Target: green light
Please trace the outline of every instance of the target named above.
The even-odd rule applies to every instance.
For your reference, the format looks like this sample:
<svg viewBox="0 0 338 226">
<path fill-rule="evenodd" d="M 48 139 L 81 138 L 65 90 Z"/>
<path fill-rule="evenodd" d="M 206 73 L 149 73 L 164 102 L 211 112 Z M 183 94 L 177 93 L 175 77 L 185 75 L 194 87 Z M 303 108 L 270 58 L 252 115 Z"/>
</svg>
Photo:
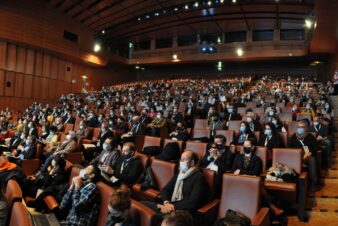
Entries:
<svg viewBox="0 0 338 226">
<path fill-rule="evenodd" d="M 222 67 L 223 65 L 221 61 L 218 61 L 217 67 Z"/>
<path fill-rule="evenodd" d="M 129 44 L 129 48 L 133 48 L 133 43 L 130 42 Z"/>
</svg>

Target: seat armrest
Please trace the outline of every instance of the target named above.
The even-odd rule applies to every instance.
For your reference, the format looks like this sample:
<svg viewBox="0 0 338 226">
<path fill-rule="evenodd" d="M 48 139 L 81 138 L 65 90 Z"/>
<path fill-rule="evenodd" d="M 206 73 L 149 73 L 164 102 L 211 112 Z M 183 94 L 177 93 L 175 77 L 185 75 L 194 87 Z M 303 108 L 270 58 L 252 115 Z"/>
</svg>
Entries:
<svg viewBox="0 0 338 226">
<path fill-rule="evenodd" d="M 198 209 L 198 213 L 199 225 L 212 225 L 216 218 L 217 218 L 217 214 L 220 200 L 216 199 Z"/>
<path fill-rule="evenodd" d="M 251 223 L 252 226 L 269 226 L 270 224 L 269 209 L 267 208 L 261 208 L 257 215 L 256 216 Z"/>
<path fill-rule="evenodd" d="M 45 197 L 43 198 L 45 199 L 43 199 L 47 207 L 50 212 L 59 207 L 59 204 L 53 196 L 49 195 Z"/>
</svg>

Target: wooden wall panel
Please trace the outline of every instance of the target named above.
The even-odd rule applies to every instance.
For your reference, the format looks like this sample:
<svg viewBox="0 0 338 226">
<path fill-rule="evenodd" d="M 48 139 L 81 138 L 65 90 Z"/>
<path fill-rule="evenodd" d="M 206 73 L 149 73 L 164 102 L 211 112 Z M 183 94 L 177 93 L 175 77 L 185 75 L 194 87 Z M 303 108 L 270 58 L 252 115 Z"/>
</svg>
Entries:
<svg viewBox="0 0 338 226">
<path fill-rule="evenodd" d="M 63 80 L 65 79 L 66 71 L 66 62 L 63 60 L 59 60 L 59 64 L 58 75 L 57 79 L 59 80 Z"/>
<path fill-rule="evenodd" d="M 58 80 L 52 80 L 52 78 L 49 82 L 49 99 L 53 99 L 58 98 L 56 95 L 56 81 Z"/>
<path fill-rule="evenodd" d="M 23 47 L 18 46 L 17 49 L 16 67 L 16 72 L 24 73 L 25 71 L 26 52 L 26 49 Z"/>
<path fill-rule="evenodd" d="M 35 75 L 40 76 L 42 75 L 43 59 L 43 54 L 39 52 L 36 52 L 35 57 L 35 66 L 34 70 L 35 68 L 34 73 Z"/>
<path fill-rule="evenodd" d="M 66 72 L 64 81 L 70 82 L 71 81 L 72 73 L 72 63 L 70 62 L 66 62 Z"/>
<path fill-rule="evenodd" d="M 7 47 L 7 64 L 6 66 L 7 70 L 11 71 L 15 71 L 16 67 L 16 45 L 12 44 L 8 44 Z"/>
<path fill-rule="evenodd" d="M 7 53 L 7 46 L 6 42 L 2 41 L 0 41 L 0 69 L 6 69 L 6 65 Z"/>
<path fill-rule="evenodd" d="M 40 94 L 40 99 L 48 99 L 49 95 L 49 79 L 47 78 L 39 78 L 41 79 Z"/>
<path fill-rule="evenodd" d="M 26 52 L 25 70 L 25 73 L 28 74 L 33 74 L 34 72 L 35 53 L 35 51 L 30 49 L 27 49 Z"/>
<path fill-rule="evenodd" d="M 15 73 L 15 79 L 14 96 L 17 97 L 23 97 L 23 91 L 24 87 L 26 88 L 24 84 L 24 74 L 20 73 Z"/>
<path fill-rule="evenodd" d="M 4 91 L 5 79 L 5 72 L 4 70 L 0 70 L 0 96 L 4 95 Z"/>
<path fill-rule="evenodd" d="M 33 86 L 32 95 L 33 95 L 32 97 L 36 99 L 40 99 L 41 95 L 41 78 L 39 77 L 34 76 L 33 79 L 33 84 L 32 88 Z"/>
<path fill-rule="evenodd" d="M 51 63 L 50 78 L 55 79 L 57 79 L 58 75 L 58 68 L 59 70 L 58 66 L 59 68 L 58 61 L 59 61 L 58 58 L 54 57 L 52 57 Z"/>
<path fill-rule="evenodd" d="M 24 74 L 24 84 L 25 86 L 23 90 L 23 96 L 26 98 L 30 98 L 32 97 L 33 81 L 33 76 L 31 75 L 26 74 L 25 76 Z"/>
<path fill-rule="evenodd" d="M 5 96 L 10 96 L 10 97 L 14 95 L 15 80 L 15 76 L 14 72 L 10 71 L 6 71 L 5 76 Z"/>
<path fill-rule="evenodd" d="M 51 63 L 51 56 L 47 54 L 44 54 L 43 59 L 43 65 L 42 76 L 45 77 L 49 78 L 50 77 Z"/>
</svg>

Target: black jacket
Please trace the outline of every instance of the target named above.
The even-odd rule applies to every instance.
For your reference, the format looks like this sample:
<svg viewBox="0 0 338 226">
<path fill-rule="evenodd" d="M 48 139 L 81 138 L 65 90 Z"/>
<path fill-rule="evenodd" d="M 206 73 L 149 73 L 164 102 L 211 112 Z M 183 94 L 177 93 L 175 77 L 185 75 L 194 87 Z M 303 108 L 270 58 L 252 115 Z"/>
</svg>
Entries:
<svg viewBox="0 0 338 226">
<path fill-rule="evenodd" d="M 126 161 L 128 162 L 124 164 L 124 166 L 122 172 L 121 171 L 122 166 L 124 161 L 121 157 L 118 161 L 114 170 L 114 176 L 118 179 L 120 183 L 124 183 L 128 185 L 132 185 L 133 184 L 137 181 L 141 174 L 143 169 L 140 159 L 137 157 L 133 157 Z"/>
<path fill-rule="evenodd" d="M 281 137 L 277 134 L 273 135 L 272 136 L 268 141 L 266 146 L 269 151 L 272 151 L 273 148 L 282 148 L 284 147 L 283 144 Z M 262 134 L 259 139 L 258 146 L 265 146 L 265 142 L 267 137 L 265 134 Z"/>
<path fill-rule="evenodd" d="M 108 129 L 102 136 L 102 130 L 100 133 L 99 137 L 100 145 L 98 147 L 102 150 L 103 143 L 104 143 L 107 138 L 112 137 L 113 137 L 113 135 L 112 131 Z"/>
<path fill-rule="evenodd" d="M 319 135 L 323 137 L 328 137 L 329 130 L 327 126 L 323 124 L 320 123 L 315 129 L 315 126 L 313 125 L 309 128 L 309 132 L 315 132 Z"/>
<path fill-rule="evenodd" d="M 183 199 L 180 201 L 174 202 L 175 210 L 185 210 L 191 212 L 195 211 L 211 199 L 205 195 L 210 194 L 210 190 L 208 185 L 204 178 L 203 174 L 199 171 L 197 171 L 183 181 Z M 178 174 L 174 176 L 162 190 L 160 195 L 163 202 L 167 201 L 171 202 L 171 199 L 174 189 Z"/>
<path fill-rule="evenodd" d="M 253 154 L 251 156 L 250 163 L 248 167 L 246 168 L 244 168 L 244 154 L 238 154 L 240 155 L 236 155 L 232 169 L 235 171 L 238 169 L 240 170 L 240 174 L 259 176 L 261 174 L 262 170 L 262 163 L 260 158 Z"/>
<path fill-rule="evenodd" d="M 312 154 L 312 155 L 316 155 L 317 151 L 317 147 L 316 138 L 310 133 L 308 133 L 305 137 L 302 142 L 303 142 L 306 147 L 307 145 L 309 149 Z M 297 137 L 295 132 L 291 137 L 289 143 L 288 147 L 291 148 L 300 148 L 304 150 L 303 147 L 303 146 L 299 139 Z"/>
<path fill-rule="evenodd" d="M 242 118 L 242 117 L 239 113 L 235 112 L 232 112 L 230 115 L 230 113 L 226 111 L 224 115 L 224 119 L 225 121 L 236 120 L 241 120 Z"/>
<path fill-rule="evenodd" d="M 232 169 L 233 159 L 233 153 L 226 148 L 225 149 L 220 159 L 219 157 L 215 162 L 215 166 L 216 164 L 218 167 L 218 174 L 222 174 L 226 171 L 230 171 Z M 204 168 L 205 168 L 213 161 L 209 160 L 208 159 L 208 158 L 210 154 L 209 149 L 210 151 L 210 147 L 208 147 L 205 154 L 203 158 L 200 162 L 200 166 Z"/>
</svg>

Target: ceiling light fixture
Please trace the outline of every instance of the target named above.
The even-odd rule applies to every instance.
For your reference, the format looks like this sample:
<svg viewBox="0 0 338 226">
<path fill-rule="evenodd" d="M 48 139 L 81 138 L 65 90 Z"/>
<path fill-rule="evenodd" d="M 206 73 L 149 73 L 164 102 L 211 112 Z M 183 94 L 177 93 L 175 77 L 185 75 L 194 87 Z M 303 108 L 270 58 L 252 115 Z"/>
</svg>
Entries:
<svg viewBox="0 0 338 226">
<path fill-rule="evenodd" d="M 238 48 L 236 51 L 236 52 L 238 56 L 242 56 L 244 53 L 242 49 L 243 48 Z"/>
<path fill-rule="evenodd" d="M 95 43 L 94 46 L 93 50 L 95 51 L 93 52 L 99 52 L 101 49 L 101 45 L 97 43 Z"/>
<path fill-rule="evenodd" d="M 312 28 L 313 24 L 313 21 L 309 19 L 306 19 L 305 22 L 305 27 L 309 29 Z"/>
</svg>

